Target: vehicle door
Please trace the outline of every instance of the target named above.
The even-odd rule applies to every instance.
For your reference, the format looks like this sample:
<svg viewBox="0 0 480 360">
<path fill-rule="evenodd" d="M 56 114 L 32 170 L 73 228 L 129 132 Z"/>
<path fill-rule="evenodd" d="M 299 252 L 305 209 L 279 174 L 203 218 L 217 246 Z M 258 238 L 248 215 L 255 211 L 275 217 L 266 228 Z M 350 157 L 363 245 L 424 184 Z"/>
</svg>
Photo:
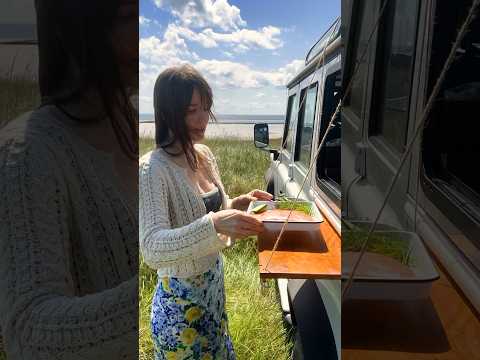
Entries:
<svg viewBox="0 0 480 360">
<path fill-rule="evenodd" d="M 280 154 L 275 165 L 274 163 L 275 168 L 274 172 L 275 180 L 275 195 L 278 196 L 286 195 L 286 187 L 288 182 L 292 181 L 292 166 L 293 162 L 294 146 L 296 135 L 296 131 L 298 116 L 299 97 L 300 97 L 298 90 L 300 86 L 296 85 L 288 90 L 286 119 L 282 141 L 280 148 Z"/>
<path fill-rule="evenodd" d="M 316 120 L 318 116 L 318 93 L 320 84 L 322 84 L 322 69 L 319 70 L 302 80 L 299 85 L 299 105 L 298 116 L 293 149 L 293 157 L 290 168 L 289 180 L 285 182 L 284 191 L 285 196 L 296 197 L 298 194 L 304 181 L 311 163 L 311 157 L 313 148 L 315 125 L 318 121 Z M 310 182 L 307 178 L 305 185 L 300 193 L 299 198 L 309 199 L 309 188 Z M 312 174 L 308 176 L 311 178 Z"/>
</svg>

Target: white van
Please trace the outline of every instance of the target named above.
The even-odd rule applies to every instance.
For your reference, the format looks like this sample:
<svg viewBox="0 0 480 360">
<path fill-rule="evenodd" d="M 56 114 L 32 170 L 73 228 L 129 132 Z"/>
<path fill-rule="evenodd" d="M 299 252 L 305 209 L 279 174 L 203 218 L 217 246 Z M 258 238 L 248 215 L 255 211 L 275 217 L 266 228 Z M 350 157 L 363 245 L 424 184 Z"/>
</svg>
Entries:
<svg viewBox="0 0 480 360">
<path fill-rule="evenodd" d="M 284 133 L 280 150 L 268 148 L 268 124 L 255 124 L 255 145 L 260 148 L 267 148 L 271 152 L 272 164 L 266 175 L 267 190 L 277 196 L 296 197 L 307 174 L 307 170 L 313 161 L 321 139 L 325 133 L 329 121 L 335 110 L 339 100 L 341 81 L 341 53 L 340 18 L 338 18 L 307 54 L 304 68 L 287 84 L 288 96 Z M 340 309 L 340 280 L 308 279 L 279 279 L 278 282 L 283 310 L 287 319 L 295 324 L 297 332 L 294 359 L 340 359 L 341 318 Z M 314 201 L 327 223 L 336 234 L 340 235 L 341 213 L 340 209 L 341 197 L 340 188 L 341 166 L 341 139 L 340 116 L 337 117 L 335 126 L 329 131 L 323 148 L 298 198 Z"/>
</svg>

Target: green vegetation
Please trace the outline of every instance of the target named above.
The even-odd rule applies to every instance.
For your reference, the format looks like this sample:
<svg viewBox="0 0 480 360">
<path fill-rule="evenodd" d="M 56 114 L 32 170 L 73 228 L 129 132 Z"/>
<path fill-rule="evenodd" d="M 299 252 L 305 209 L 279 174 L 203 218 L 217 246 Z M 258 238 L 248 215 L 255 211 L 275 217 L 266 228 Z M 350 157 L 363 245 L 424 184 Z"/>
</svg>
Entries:
<svg viewBox="0 0 480 360">
<path fill-rule="evenodd" d="M 37 82 L 32 79 L 27 79 L 16 77 L 9 75 L 8 77 L 2 78 L 0 76 L 0 128 L 9 121 L 28 111 L 32 110 L 40 104 L 40 97 Z"/>
<path fill-rule="evenodd" d="M 280 209 L 291 210 L 299 211 L 311 216 L 313 216 L 313 212 L 310 203 L 302 201 L 295 201 L 284 197 L 280 197 L 276 203 L 276 208 Z"/>
<path fill-rule="evenodd" d="M 252 209 L 251 211 L 256 214 L 266 211 L 267 207 L 267 205 L 265 204 L 261 204 L 257 206 Z"/>
<path fill-rule="evenodd" d="M 391 233 L 373 233 L 370 237 L 365 251 L 387 256 L 392 258 L 407 266 L 412 266 L 411 251 L 409 243 L 397 237 Z M 342 251 L 345 252 L 349 251 L 354 252 L 359 252 L 363 244 L 367 237 L 368 231 L 357 229 L 350 231 L 342 231 Z"/>
<path fill-rule="evenodd" d="M 226 299 L 226 307 L 229 320 L 229 327 L 238 360 L 246 359 L 251 360 L 290 359 L 293 342 L 290 329 L 286 328 L 283 322 L 276 287 L 273 281 L 266 282 L 267 287 L 262 287 L 259 277 L 255 237 L 236 242 L 233 247 L 224 251 Z M 205 142 L 215 154 L 226 190 L 230 197 L 234 197 L 256 188 L 262 189 L 265 187 L 263 177 L 270 162 L 268 153 L 255 148 L 252 141 L 217 139 L 210 139 Z M 153 347 L 150 336 L 150 313 L 151 301 L 157 280 L 155 272 L 148 268 L 141 260 L 140 273 L 140 359 L 151 359 Z M 140 153 L 142 154 L 154 148 L 153 139 L 140 139 Z M 278 140 L 272 145 L 278 147 Z"/>
</svg>

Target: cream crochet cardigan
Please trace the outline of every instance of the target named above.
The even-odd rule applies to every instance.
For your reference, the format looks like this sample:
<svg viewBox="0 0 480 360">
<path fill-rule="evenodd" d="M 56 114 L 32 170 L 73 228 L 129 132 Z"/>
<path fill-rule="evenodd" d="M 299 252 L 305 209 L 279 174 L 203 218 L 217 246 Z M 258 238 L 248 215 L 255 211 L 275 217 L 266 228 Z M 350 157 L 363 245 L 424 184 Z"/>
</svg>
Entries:
<svg viewBox="0 0 480 360">
<path fill-rule="evenodd" d="M 113 360 L 138 358 L 138 201 L 136 189 L 125 190 L 117 174 L 112 156 L 94 148 L 72 131 L 71 120 L 53 105 L 47 105 L 12 121 L 0 131 L 0 325 L 8 359 L 56 360 L 89 359 Z"/>
<path fill-rule="evenodd" d="M 186 170 L 172 162 L 161 148 L 145 154 L 140 160 L 139 169 L 139 232 L 140 250 L 146 264 L 157 270 L 158 276 L 168 276 L 184 278 L 205 272 L 215 263 L 219 255 L 219 251 L 231 245 L 231 239 L 217 234 L 210 213 L 206 213 L 205 205 L 199 193 L 191 184 L 187 178 Z M 222 209 L 230 208 L 230 201 L 224 190 L 219 174 L 218 168 L 215 158 L 207 146 L 196 143 L 195 148 L 199 154 L 205 161 L 207 173 L 212 181 L 219 189 L 222 195 Z"/>
</svg>

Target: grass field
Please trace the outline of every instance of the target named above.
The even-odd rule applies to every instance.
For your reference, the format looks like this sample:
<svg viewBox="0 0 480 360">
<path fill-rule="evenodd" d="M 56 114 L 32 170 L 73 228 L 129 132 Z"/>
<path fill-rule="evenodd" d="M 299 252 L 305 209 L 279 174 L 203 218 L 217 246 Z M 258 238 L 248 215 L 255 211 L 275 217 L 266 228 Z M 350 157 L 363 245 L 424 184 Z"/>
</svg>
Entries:
<svg viewBox="0 0 480 360">
<path fill-rule="evenodd" d="M 291 331 L 284 325 L 275 284 L 269 281 L 269 288 L 262 288 L 259 278 L 255 238 L 251 238 L 239 242 L 231 248 L 224 251 L 225 269 L 226 305 L 230 330 L 238 360 L 275 360 L 290 359 L 292 346 Z M 205 142 L 216 156 L 227 193 L 232 197 L 245 193 L 255 188 L 264 188 L 263 176 L 269 164 L 268 153 L 255 149 L 251 141 L 212 139 Z M 156 274 L 141 262 L 140 277 L 140 359 L 152 359 L 152 345 L 150 337 L 149 318 L 151 300 L 156 282 Z M 154 147 L 152 139 L 140 139 L 140 152 L 142 155 Z"/>
<path fill-rule="evenodd" d="M 11 120 L 23 113 L 32 110 L 40 104 L 40 97 L 37 83 L 32 80 L 11 77 L 0 77 L 0 127 Z"/>
</svg>

